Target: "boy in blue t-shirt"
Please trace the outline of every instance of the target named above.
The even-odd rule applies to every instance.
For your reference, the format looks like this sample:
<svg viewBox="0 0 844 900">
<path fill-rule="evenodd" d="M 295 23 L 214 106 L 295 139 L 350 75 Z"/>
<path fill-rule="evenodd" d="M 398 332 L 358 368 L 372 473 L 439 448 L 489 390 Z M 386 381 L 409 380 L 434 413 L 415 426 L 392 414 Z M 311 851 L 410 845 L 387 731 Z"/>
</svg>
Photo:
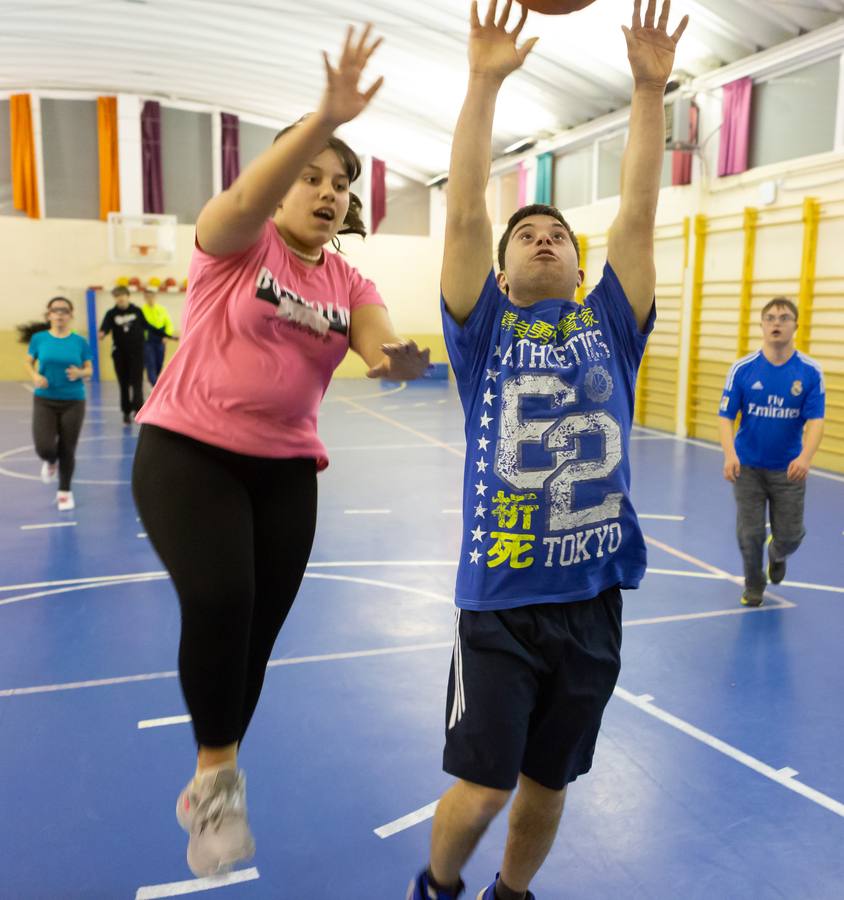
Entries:
<svg viewBox="0 0 844 900">
<path fill-rule="evenodd" d="M 470 82 L 453 140 L 441 292 L 444 333 L 466 420 L 462 545 L 456 587 L 456 631 L 446 710 L 445 771 L 459 779 L 436 806 L 429 865 L 411 884 L 407 900 L 451 900 L 462 893 L 461 871 L 487 826 L 515 792 L 501 874 L 478 895 L 479 900 L 523 900 L 556 837 L 568 784 L 590 769 L 603 711 L 613 691 L 620 667 L 622 588 L 637 588 L 646 568 L 645 545 L 630 498 L 629 445 L 636 375 L 655 316 L 654 225 L 664 147 L 663 95 L 686 19 L 669 35 L 667 2 L 658 21 L 650 5 L 642 25 L 638 5 L 626 35 L 634 88 L 619 210 L 608 237 L 608 259 L 599 283 L 582 305 L 572 299 L 583 278 L 577 240 L 559 210 L 542 204 L 522 208 L 511 217 L 498 248 L 499 274 L 492 272 L 492 228 L 485 206 L 494 110 L 501 83 L 524 62 L 536 39 L 517 44 L 527 12 L 513 30 L 507 31 L 508 2 L 499 13 L 493 0 L 482 23 L 473 7 L 469 42 Z"/>
<path fill-rule="evenodd" d="M 795 349 L 794 337 L 798 324 L 798 309 L 792 301 L 779 296 L 766 304 L 761 313 L 763 348 L 737 361 L 729 371 L 719 409 L 719 434 L 725 456 L 723 476 L 733 483 L 737 506 L 737 534 L 744 565 L 745 589 L 740 602 L 746 606 L 761 606 L 767 581 L 778 585 L 786 575 L 786 558 L 797 550 L 805 534 L 803 510 L 807 474 L 822 437 L 825 397 L 823 374 L 818 363 Z M 768 540 L 767 580 L 763 565 L 767 509 L 770 505 L 771 536 Z M 733 440 L 734 420 L 740 411 L 741 424 Z"/>
</svg>

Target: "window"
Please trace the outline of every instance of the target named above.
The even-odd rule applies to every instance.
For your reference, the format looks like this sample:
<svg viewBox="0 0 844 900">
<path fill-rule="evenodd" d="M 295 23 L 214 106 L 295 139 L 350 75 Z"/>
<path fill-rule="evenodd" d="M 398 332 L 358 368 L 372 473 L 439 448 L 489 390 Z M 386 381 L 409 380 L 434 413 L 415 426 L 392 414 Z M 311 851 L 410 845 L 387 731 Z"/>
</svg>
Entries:
<svg viewBox="0 0 844 900">
<path fill-rule="evenodd" d="M 44 176 L 44 207 L 47 216 L 60 218 L 99 219 L 99 174 L 97 124 L 97 108 L 95 100 L 75 100 L 41 99 L 42 140 Z"/>
<path fill-rule="evenodd" d="M 587 205 L 592 202 L 593 158 L 593 145 L 567 152 L 554 159 L 554 205 L 564 211 L 569 208 Z"/>
<path fill-rule="evenodd" d="M 179 223 L 195 223 L 198 214 L 213 193 L 212 164 L 212 127 L 210 114 L 170 108 L 161 106 L 161 129 L 164 212 L 177 215 Z"/>
<path fill-rule="evenodd" d="M 622 159 L 626 142 L 626 131 L 598 141 L 598 177 L 597 200 L 620 195 L 621 171 Z"/>
<path fill-rule="evenodd" d="M 517 169 L 506 173 L 500 176 L 499 210 L 498 221 L 499 223 L 507 222 L 512 215 L 519 209 L 519 173 Z"/>
<path fill-rule="evenodd" d="M 0 100 L 0 215 L 10 215 L 21 216 L 25 214 L 14 210 L 12 195 L 11 162 L 11 155 L 10 146 L 11 142 L 10 127 L 10 102 L 6 100 Z"/>
<path fill-rule="evenodd" d="M 270 147 L 275 136 L 281 129 L 267 127 L 245 122 L 241 119 L 239 123 L 239 153 L 240 171 L 244 170 L 253 160 Z"/>
<path fill-rule="evenodd" d="M 841 59 L 837 56 L 754 85 L 752 93 L 749 166 L 756 167 L 833 150 L 834 146 L 840 64 Z"/>
</svg>

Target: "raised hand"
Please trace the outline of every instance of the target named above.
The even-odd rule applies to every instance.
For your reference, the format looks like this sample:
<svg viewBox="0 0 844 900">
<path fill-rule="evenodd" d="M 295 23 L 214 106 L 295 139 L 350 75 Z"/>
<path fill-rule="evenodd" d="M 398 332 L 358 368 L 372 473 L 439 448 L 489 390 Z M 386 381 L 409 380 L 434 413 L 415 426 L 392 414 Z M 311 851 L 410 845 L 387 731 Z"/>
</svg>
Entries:
<svg viewBox="0 0 844 900">
<path fill-rule="evenodd" d="M 641 18 L 641 10 L 642 0 L 635 0 L 631 29 L 622 25 L 627 43 L 628 55 L 635 84 L 639 86 L 650 86 L 664 89 L 673 68 L 676 47 L 688 23 L 688 16 L 684 16 L 674 33 L 669 35 L 667 28 L 671 4 L 671 0 L 664 0 L 658 23 L 655 22 L 657 0 L 649 0 L 643 24 Z"/>
<path fill-rule="evenodd" d="M 372 27 L 369 23 L 358 40 L 352 26 L 348 28 L 340 59 L 336 67 L 332 66 L 327 53 L 323 53 L 326 72 L 326 86 L 321 102 L 319 112 L 332 126 L 336 127 L 357 117 L 366 107 L 380 88 L 384 77 L 380 77 L 364 92 L 359 85 L 364 70 L 371 56 L 383 40 L 368 41 Z"/>
<path fill-rule="evenodd" d="M 518 24 L 509 32 L 505 29 L 514 0 L 506 0 L 501 13 L 496 21 L 498 0 L 489 0 L 489 5 L 483 24 L 479 19 L 477 0 L 473 0 L 470 17 L 469 58 L 472 75 L 488 76 L 502 81 L 510 74 L 521 66 L 539 38 L 530 38 L 519 47 L 517 41 L 526 21 L 528 12 L 524 6 Z"/>
<path fill-rule="evenodd" d="M 424 375 L 430 363 L 430 349 L 420 350 L 413 340 L 381 345 L 381 349 L 385 356 L 384 360 L 366 373 L 368 378 L 384 378 L 396 381 L 414 380 Z"/>
</svg>

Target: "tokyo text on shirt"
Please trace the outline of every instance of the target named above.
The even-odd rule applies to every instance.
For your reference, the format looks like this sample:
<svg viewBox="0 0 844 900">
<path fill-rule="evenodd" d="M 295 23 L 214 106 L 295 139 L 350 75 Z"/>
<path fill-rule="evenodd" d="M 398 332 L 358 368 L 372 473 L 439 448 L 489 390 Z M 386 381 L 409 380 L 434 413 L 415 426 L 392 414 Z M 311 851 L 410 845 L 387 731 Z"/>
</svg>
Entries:
<svg viewBox="0 0 844 900">
<path fill-rule="evenodd" d="M 720 416 L 733 420 L 741 412 L 741 422 L 735 438 L 735 449 L 741 464 L 771 470 L 786 470 L 790 462 L 802 453 L 802 434 L 806 420 L 823 418 L 825 403 L 824 380 L 820 364 L 797 350 L 784 364 L 777 366 L 769 362 L 760 350 L 738 360 L 729 371 L 719 409 Z"/>
<path fill-rule="evenodd" d="M 455 600 L 459 607 L 477 610 L 589 599 L 610 586 L 637 588 L 646 568 L 645 544 L 629 496 L 630 477 L 629 448 L 637 370 L 656 314 L 652 310 L 644 334 L 639 331 L 634 314 L 614 271 L 606 264 L 601 281 L 581 305 L 571 300 L 548 299 L 523 309 L 510 303 L 490 273 L 472 314 L 462 326 L 457 325 L 443 304 L 444 332 L 466 419 L 467 452 L 464 473 L 463 534 Z"/>
</svg>

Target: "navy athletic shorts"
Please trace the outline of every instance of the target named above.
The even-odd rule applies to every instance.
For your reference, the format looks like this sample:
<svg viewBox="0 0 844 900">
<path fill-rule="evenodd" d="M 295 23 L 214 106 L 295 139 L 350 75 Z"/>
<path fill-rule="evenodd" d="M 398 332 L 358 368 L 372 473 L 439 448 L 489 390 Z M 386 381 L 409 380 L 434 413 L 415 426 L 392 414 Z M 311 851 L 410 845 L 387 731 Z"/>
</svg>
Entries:
<svg viewBox="0 0 844 900">
<path fill-rule="evenodd" d="M 590 769 L 603 712 L 612 694 L 620 669 L 622 597 L 618 587 L 611 587 L 590 600 L 553 604 L 540 604 L 487 612 L 458 610 L 446 712 L 446 740 L 443 765 L 445 772 L 461 779 L 495 789 L 513 790 L 521 773 L 551 790 L 560 790 Z"/>
</svg>

